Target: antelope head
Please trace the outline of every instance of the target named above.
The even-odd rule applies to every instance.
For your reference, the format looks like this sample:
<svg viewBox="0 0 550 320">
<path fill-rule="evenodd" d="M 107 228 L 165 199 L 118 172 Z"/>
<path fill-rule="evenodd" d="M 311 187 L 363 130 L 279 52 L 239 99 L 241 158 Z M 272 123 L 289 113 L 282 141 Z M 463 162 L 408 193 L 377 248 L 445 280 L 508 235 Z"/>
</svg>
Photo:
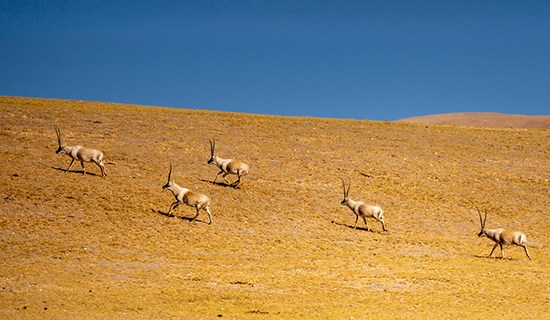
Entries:
<svg viewBox="0 0 550 320">
<path fill-rule="evenodd" d="M 56 151 L 57 154 L 60 154 L 64 152 L 64 146 L 62 142 L 60 131 L 60 129 L 56 126 L 55 126 L 57 137 L 58 145 L 58 149 Z"/>
<path fill-rule="evenodd" d="M 175 181 L 171 180 L 172 165 L 170 161 L 170 167 L 167 182 L 162 188 L 164 189 L 162 190 L 166 190 L 171 188 L 174 182 Z"/>
<path fill-rule="evenodd" d="M 349 178 L 348 179 L 348 186 L 346 191 L 346 185 L 343 178 L 341 178 L 343 186 L 344 197 L 342 201 L 341 200 L 341 205 L 346 205 L 349 199 L 349 191 L 351 186 L 351 182 Z"/>
<path fill-rule="evenodd" d="M 484 219 L 482 216 L 481 211 L 477 206 L 476 208 L 477 210 L 479 215 L 481 228 L 480 232 L 478 233 L 478 237 L 480 237 L 487 236 L 485 227 L 486 225 L 487 215 L 487 211 L 485 208 L 485 212 Z"/>
<path fill-rule="evenodd" d="M 211 157 L 210 158 L 207 163 L 210 164 L 212 164 L 214 161 L 215 155 L 214 157 L 215 143 L 215 139 L 213 140 L 209 140 L 210 144 Z"/>
</svg>

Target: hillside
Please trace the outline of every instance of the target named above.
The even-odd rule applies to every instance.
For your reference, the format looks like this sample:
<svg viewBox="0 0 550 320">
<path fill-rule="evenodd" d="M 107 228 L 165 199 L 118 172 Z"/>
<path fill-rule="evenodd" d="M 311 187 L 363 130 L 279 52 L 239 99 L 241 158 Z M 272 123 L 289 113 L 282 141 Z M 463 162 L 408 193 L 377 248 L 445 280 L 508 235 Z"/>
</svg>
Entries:
<svg viewBox="0 0 550 320">
<path fill-rule="evenodd" d="M 397 122 L 403 122 L 429 124 L 437 124 L 454 125 L 475 127 L 496 128 L 535 128 L 550 129 L 550 116 L 534 116 L 507 114 L 487 112 L 465 112 L 461 113 L 440 114 L 421 116 L 401 119 Z"/>
<path fill-rule="evenodd" d="M 550 227 L 548 223 L 550 203 L 550 130 L 491 129 L 365 121 L 267 116 L 63 100 L 0 97 L 1 197 L 1 261 L 0 317 L 4 319 L 152 319 L 180 318 L 197 319 L 291 319 L 296 318 L 345 319 L 378 318 L 387 319 L 466 318 L 550 318 Z M 505 247 L 506 259 L 486 258 L 494 243 L 478 236 L 480 219 L 470 200 L 490 209 L 487 226 L 516 229 L 527 233 L 531 262 L 520 247 Z M 178 184 L 211 196 L 213 225 L 203 212 L 193 224 L 186 219 L 194 215 L 194 208 L 180 206 L 173 217 L 165 216 L 174 196 L 161 188 L 167 178 L 169 162 L 173 162 L 173 176 Z M 206 163 L 209 158 L 208 139 L 216 137 L 218 156 L 238 158 L 252 167 L 238 190 L 212 183 L 218 169 Z M 101 179 L 97 165 L 87 163 L 85 176 L 77 162 L 68 174 L 69 157 L 55 154 L 57 146 L 54 124 L 60 127 L 64 143 L 102 149 L 106 154 L 108 178 Z M 351 178 L 350 198 L 383 206 L 389 231 L 382 232 L 380 223 L 368 221 L 374 232 L 367 232 L 360 220 L 357 230 L 352 229 L 355 219 L 351 210 L 339 204 L 343 197 L 340 177 Z"/>
</svg>

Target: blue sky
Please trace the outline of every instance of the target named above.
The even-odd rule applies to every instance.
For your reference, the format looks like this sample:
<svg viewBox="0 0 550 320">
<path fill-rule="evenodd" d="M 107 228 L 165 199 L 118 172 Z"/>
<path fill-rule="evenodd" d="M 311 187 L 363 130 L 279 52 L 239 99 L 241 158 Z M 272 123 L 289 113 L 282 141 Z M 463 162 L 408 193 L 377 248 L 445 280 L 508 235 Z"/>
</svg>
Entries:
<svg viewBox="0 0 550 320">
<path fill-rule="evenodd" d="M 0 1 L 0 95 L 72 99 L 266 114 L 382 120 L 392 120 L 412 116 L 439 113 L 483 111 L 536 115 L 550 115 L 550 1 L 216 1 L 75 1 Z"/>
</svg>

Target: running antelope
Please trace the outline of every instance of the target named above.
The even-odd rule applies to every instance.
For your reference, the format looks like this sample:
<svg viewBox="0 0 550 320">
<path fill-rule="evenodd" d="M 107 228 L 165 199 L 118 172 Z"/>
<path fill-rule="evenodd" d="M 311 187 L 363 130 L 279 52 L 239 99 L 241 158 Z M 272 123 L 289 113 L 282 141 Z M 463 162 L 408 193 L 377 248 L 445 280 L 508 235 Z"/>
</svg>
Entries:
<svg viewBox="0 0 550 320">
<path fill-rule="evenodd" d="M 208 159 L 208 164 L 215 164 L 220 170 L 216 176 L 213 182 L 215 184 L 217 179 L 220 174 L 223 174 L 222 177 L 225 181 L 228 184 L 234 188 L 238 188 L 237 187 L 241 181 L 241 178 L 249 173 L 249 166 L 242 162 L 236 160 L 230 159 L 224 159 L 219 157 L 215 155 L 215 140 L 209 140 L 211 149 L 211 156 L 209 160 Z M 226 177 L 226 176 L 230 174 L 234 174 L 238 176 L 238 179 L 234 183 L 230 184 Z"/>
<path fill-rule="evenodd" d="M 96 149 L 88 148 L 80 146 L 64 146 L 61 137 L 60 129 L 56 125 L 55 127 L 57 136 L 58 144 L 57 154 L 65 154 L 71 157 L 71 162 L 69 166 L 65 172 L 69 172 L 75 160 L 81 161 L 80 162 L 83 170 L 83 174 L 87 173 L 85 172 L 84 162 L 93 162 L 98 165 L 101 171 L 101 176 L 106 177 L 107 175 L 103 159 L 104 155 L 102 151 Z"/>
<path fill-rule="evenodd" d="M 344 198 L 341 202 L 341 205 L 347 205 L 353 212 L 356 216 L 356 220 L 355 222 L 354 229 L 356 229 L 359 217 L 361 217 L 365 223 L 368 232 L 372 230 L 368 227 L 367 218 L 372 218 L 380 222 L 384 231 L 387 231 L 384 220 L 383 211 L 379 206 L 369 205 L 361 201 L 355 201 L 349 198 L 349 193 L 351 182 L 348 177 L 348 186 L 346 191 L 346 185 L 343 178 L 342 181 L 344 194 Z"/>
<path fill-rule="evenodd" d="M 492 249 L 488 257 L 491 257 L 493 253 L 497 246 L 500 246 L 501 252 L 501 259 L 504 258 L 504 254 L 503 245 L 511 245 L 513 244 L 524 248 L 527 257 L 531 260 L 526 244 L 526 235 L 521 232 L 517 231 L 512 231 L 506 230 L 502 228 L 494 229 L 487 229 L 485 228 L 487 217 L 487 211 L 485 208 L 485 215 L 483 219 L 480 209 L 476 207 L 479 215 L 481 227 L 481 231 L 479 232 L 478 237 L 486 237 L 490 239 L 495 242 L 495 244 Z"/>
<path fill-rule="evenodd" d="M 162 188 L 165 190 L 170 190 L 176 198 L 176 201 L 172 203 L 169 209 L 167 214 L 172 217 L 172 211 L 176 209 L 180 204 L 185 204 L 189 206 L 195 207 L 196 211 L 196 215 L 191 219 L 191 222 L 195 221 L 199 214 L 200 209 L 203 209 L 208 214 L 209 220 L 209 224 L 212 224 L 212 217 L 209 209 L 210 201 L 209 197 L 203 194 L 196 192 L 190 190 L 182 187 L 176 184 L 174 180 L 171 180 L 172 165 L 170 162 L 170 169 L 167 182 Z"/>
</svg>

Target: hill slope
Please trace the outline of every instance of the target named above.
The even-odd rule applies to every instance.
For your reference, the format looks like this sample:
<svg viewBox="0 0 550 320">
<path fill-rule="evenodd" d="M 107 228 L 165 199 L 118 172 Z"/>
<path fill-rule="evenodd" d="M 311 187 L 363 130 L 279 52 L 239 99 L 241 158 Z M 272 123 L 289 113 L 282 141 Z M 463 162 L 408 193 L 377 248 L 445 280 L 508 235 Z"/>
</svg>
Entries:
<svg viewBox="0 0 550 320">
<path fill-rule="evenodd" d="M 421 116 L 401 119 L 397 122 L 421 123 L 426 124 L 446 124 L 463 126 L 497 128 L 537 128 L 550 129 L 550 116 L 533 116 L 506 114 L 486 112 L 465 112 L 463 113 L 458 113 L 440 114 Z"/>
<path fill-rule="evenodd" d="M 544 318 L 550 314 L 550 266 L 548 212 L 550 205 L 550 130 L 485 129 L 360 121 L 265 116 L 74 101 L 0 97 L 1 195 L 1 275 L 0 314 L 3 319 L 93 318 L 230 318 L 366 318 L 375 316 L 389 319 L 478 317 L 482 313 L 492 319 L 513 314 L 519 318 Z M 490 212 L 487 226 L 519 229 L 527 234 L 532 261 L 528 260 L 520 247 L 509 247 L 503 260 L 485 258 L 493 246 L 489 239 L 478 238 L 479 220 L 470 200 L 489 208 L 503 206 Z M 176 182 L 212 197 L 213 225 L 202 212 L 197 222 L 189 223 L 195 209 L 180 206 L 174 218 L 164 215 L 174 197 L 160 188 L 166 181 L 170 160 Z M 102 149 L 113 164 L 107 165 L 108 177 L 102 180 L 96 165 L 87 164 L 88 175 L 81 174 L 78 162 L 68 174 L 69 157 L 56 154 L 55 124 L 59 126 L 65 143 Z M 340 205 L 342 190 L 340 176 L 352 179 L 350 197 L 384 206 L 389 232 L 382 232 L 379 222 L 368 221 L 374 232 L 352 228 L 355 218 L 349 209 Z M 218 170 L 205 164 L 209 157 L 208 138 L 217 139 L 217 153 L 222 157 L 235 157 L 251 165 L 251 171 L 238 190 L 211 183 Z"/>
</svg>

